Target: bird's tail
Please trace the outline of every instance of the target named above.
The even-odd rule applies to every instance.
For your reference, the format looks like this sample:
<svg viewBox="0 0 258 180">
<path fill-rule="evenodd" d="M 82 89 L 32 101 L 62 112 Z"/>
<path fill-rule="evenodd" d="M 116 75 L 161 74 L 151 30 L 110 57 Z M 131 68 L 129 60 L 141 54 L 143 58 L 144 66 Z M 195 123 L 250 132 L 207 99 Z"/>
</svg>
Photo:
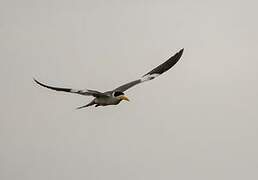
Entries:
<svg viewBox="0 0 258 180">
<path fill-rule="evenodd" d="M 77 110 L 80 109 L 88 107 L 94 105 L 96 103 L 93 101 L 88 104 L 77 108 L 76 107 Z"/>
</svg>

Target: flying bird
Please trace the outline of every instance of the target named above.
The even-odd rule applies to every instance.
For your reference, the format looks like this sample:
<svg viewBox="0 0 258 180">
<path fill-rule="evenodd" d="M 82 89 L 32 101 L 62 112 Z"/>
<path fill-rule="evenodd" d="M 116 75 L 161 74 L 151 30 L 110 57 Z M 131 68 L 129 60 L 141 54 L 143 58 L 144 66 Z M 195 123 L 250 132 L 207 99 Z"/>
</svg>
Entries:
<svg viewBox="0 0 258 180">
<path fill-rule="evenodd" d="M 62 91 L 87 96 L 93 96 L 94 98 L 91 102 L 86 105 L 76 108 L 79 109 L 95 105 L 95 107 L 102 106 L 112 105 L 116 105 L 120 103 L 122 100 L 129 101 L 128 97 L 125 96 L 124 92 L 130 88 L 138 84 L 154 79 L 160 75 L 167 71 L 171 68 L 178 62 L 182 55 L 184 49 L 182 49 L 162 64 L 155 68 L 138 79 L 125 84 L 113 90 L 105 92 L 101 92 L 94 90 L 84 89 L 80 90 L 68 88 L 63 88 L 50 86 L 42 83 L 35 79 L 34 80 L 36 83 L 43 87 L 58 91 Z"/>
</svg>

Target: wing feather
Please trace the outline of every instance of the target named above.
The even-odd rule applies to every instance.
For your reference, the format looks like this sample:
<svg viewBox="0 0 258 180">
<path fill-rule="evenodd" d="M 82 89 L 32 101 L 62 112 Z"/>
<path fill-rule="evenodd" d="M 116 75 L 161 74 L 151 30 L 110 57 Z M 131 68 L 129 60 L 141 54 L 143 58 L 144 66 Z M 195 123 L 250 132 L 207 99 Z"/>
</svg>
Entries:
<svg viewBox="0 0 258 180">
<path fill-rule="evenodd" d="M 143 76 L 139 79 L 125 84 L 119 87 L 112 91 L 119 91 L 123 92 L 136 85 L 150 80 L 154 79 L 160 75 L 167 71 L 171 68 L 178 62 L 181 57 L 183 53 L 184 49 L 181 49 L 180 51 L 175 54 L 175 55 L 170 58 L 165 62 L 152 70 Z"/>
<path fill-rule="evenodd" d="M 50 86 L 42 83 L 35 79 L 33 80 L 38 84 L 43 87 L 57 91 L 61 91 L 65 92 L 74 93 L 87 96 L 95 96 L 93 97 L 107 96 L 107 95 L 98 91 L 85 89 L 84 90 L 80 90 L 68 88 L 63 88 Z"/>
</svg>

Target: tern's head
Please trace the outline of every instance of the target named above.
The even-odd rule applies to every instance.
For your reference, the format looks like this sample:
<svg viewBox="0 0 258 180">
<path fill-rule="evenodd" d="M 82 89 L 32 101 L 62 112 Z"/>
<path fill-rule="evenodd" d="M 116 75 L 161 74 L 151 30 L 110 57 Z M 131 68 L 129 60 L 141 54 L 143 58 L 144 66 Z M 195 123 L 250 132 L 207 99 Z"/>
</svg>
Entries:
<svg viewBox="0 0 258 180">
<path fill-rule="evenodd" d="M 116 93 L 115 91 L 113 95 L 115 95 L 113 96 L 119 99 L 120 100 L 124 100 L 129 101 L 128 97 L 126 97 L 124 93 L 119 91 L 116 91 Z"/>
</svg>

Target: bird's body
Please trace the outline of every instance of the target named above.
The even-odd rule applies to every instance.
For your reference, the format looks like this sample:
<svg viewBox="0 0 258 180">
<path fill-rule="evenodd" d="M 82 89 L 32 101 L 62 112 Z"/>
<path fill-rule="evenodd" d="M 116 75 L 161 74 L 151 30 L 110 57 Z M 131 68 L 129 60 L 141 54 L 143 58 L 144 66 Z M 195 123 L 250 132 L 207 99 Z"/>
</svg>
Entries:
<svg viewBox="0 0 258 180">
<path fill-rule="evenodd" d="M 124 94 L 125 91 L 130 88 L 138 84 L 154 79 L 163 73 L 167 71 L 176 64 L 181 57 L 183 52 L 182 48 L 180 51 L 170 58 L 165 62 L 149 72 L 143 76 L 141 78 L 131 82 L 125 84 L 113 90 L 109 91 L 103 93 L 95 90 L 87 90 L 89 89 L 80 90 L 68 88 L 62 88 L 50 86 L 44 84 L 40 82 L 35 79 L 34 80 L 36 83 L 42 86 L 53 90 L 74 93 L 87 96 L 91 96 L 95 97 L 90 103 L 84 106 L 79 107 L 78 109 L 79 109 L 95 105 L 95 107 L 102 106 L 112 105 L 116 105 L 120 103 L 123 100 L 129 101 L 129 100 Z"/>
<path fill-rule="evenodd" d="M 94 103 L 102 106 L 112 105 L 116 105 L 120 103 L 122 100 L 123 99 L 119 99 L 115 97 L 109 96 L 111 97 L 99 97 L 94 99 Z"/>
</svg>

